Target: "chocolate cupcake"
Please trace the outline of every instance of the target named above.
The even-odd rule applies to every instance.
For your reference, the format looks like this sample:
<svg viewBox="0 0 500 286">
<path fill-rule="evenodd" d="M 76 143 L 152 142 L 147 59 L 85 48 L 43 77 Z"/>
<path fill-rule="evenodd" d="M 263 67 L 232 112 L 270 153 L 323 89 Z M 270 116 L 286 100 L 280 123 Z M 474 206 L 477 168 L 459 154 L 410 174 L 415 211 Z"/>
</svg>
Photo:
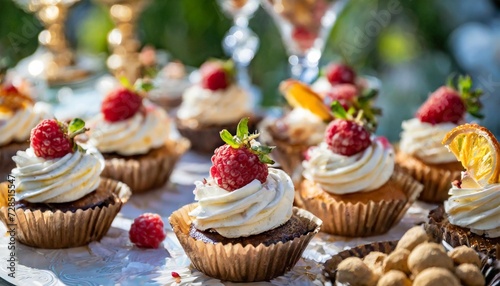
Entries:
<svg viewBox="0 0 500 286">
<path fill-rule="evenodd" d="M 0 219 L 6 224 L 12 223 L 12 216 L 9 212 L 12 202 L 8 196 L 15 192 L 15 209 L 18 241 L 24 244 L 40 248 L 65 248 L 85 245 L 92 241 L 99 240 L 106 234 L 114 218 L 120 210 L 123 203 L 127 201 L 130 195 L 130 189 L 123 183 L 107 179 L 101 179 L 100 174 L 104 166 L 104 161 L 98 150 L 91 148 L 85 150 L 75 143 L 73 137 L 86 131 L 83 121 L 76 119 L 67 125 L 54 119 L 42 121 L 31 133 L 31 146 L 25 151 L 18 151 L 13 159 L 16 164 L 16 168 L 12 170 L 12 179 L 7 185 L 3 184 L 2 195 L 8 203 L 3 202 L 0 211 Z"/>
<path fill-rule="evenodd" d="M 292 268 L 299 259 L 307 244 L 319 230 L 321 221 L 305 210 L 293 208 L 294 187 L 289 176 L 281 170 L 268 168 L 266 164 L 272 162 L 268 157 L 271 148 L 260 145 L 254 140 L 257 135 L 248 135 L 247 118 L 238 125 L 237 135 L 233 137 L 226 129 L 221 133 L 221 137 L 227 144 L 217 148 L 212 158 L 213 165 L 210 170 L 210 178 L 196 182 L 195 197 L 198 203 L 187 205 L 174 212 L 169 219 L 172 228 L 195 268 L 208 275 L 222 280 L 236 282 L 251 282 L 269 280 L 281 275 Z"/>
<path fill-rule="evenodd" d="M 461 179 L 452 182 L 449 190 L 450 198 L 440 207 L 429 214 L 429 224 L 439 230 L 444 240 L 453 246 L 466 245 L 493 256 L 497 256 L 497 251 L 500 240 L 500 210 L 498 206 L 500 202 L 500 144 L 490 131 L 485 128 L 475 124 L 465 124 L 455 128 L 446 135 L 442 142 L 461 162 L 466 168 L 466 172 L 462 173 Z"/>
<path fill-rule="evenodd" d="M 236 126 L 241 118 L 246 117 L 250 118 L 249 125 L 250 129 L 255 128 L 255 124 L 260 120 L 259 116 L 255 114 L 253 107 L 255 103 L 253 102 L 250 94 L 242 87 L 236 83 L 234 63 L 231 61 L 209 60 L 200 67 L 201 80 L 197 83 L 185 90 L 182 103 L 177 112 L 176 124 L 180 134 L 189 139 L 191 143 L 191 149 L 198 152 L 211 154 L 215 148 L 223 145 L 223 141 L 219 138 L 219 130 L 226 129 L 232 132 L 236 130 Z"/>
<path fill-rule="evenodd" d="M 189 148 L 189 143 L 185 138 L 174 139 L 170 137 L 171 122 L 165 110 L 141 98 L 146 90 L 118 87 L 108 94 L 101 105 L 101 113 L 91 120 L 90 126 L 92 127 L 88 143 L 98 149 L 105 157 L 105 167 L 102 176 L 121 181 L 128 185 L 134 193 L 142 193 L 162 186 L 167 182 L 174 167 L 178 160 Z"/>
</svg>

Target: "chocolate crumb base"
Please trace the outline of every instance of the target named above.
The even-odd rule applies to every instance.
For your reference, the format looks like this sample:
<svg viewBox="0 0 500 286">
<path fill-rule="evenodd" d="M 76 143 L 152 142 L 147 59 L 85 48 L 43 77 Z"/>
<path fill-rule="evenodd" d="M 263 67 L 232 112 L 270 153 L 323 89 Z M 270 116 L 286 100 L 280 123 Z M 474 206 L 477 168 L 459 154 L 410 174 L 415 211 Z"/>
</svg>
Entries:
<svg viewBox="0 0 500 286">
<path fill-rule="evenodd" d="M 498 246 L 500 246 L 500 237 L 494 238 L 490 238 L 472 233 L 468 228 L 463 228 L 449 223 L 443 204 L 437 208 L 430 211 L 428 218 L 429 218 L 428 227 L 432 228 L 436 226 L 440 233 L 442 239 L 448 243 L 453 247 L 457 247 L 463 245 L 465 245 L 473 248 L 492 257 L 499 257 L 498 251 Z"/>
<path fill-rule="evenodd" d="M 40 210 L 41 212 L 50 211 L 54 212 L 58 211 L 66 212 L 68 211 L 75 212 L 78 210 L 83 210 L 90 209 L 96 207 L 106 207 L 109 205 L 114 203 L 117 196 L 109 190 L 105 188 L 100 188 L 75 201 L 71 202 L 63 203 L 31 203 L 24 200 L 18 201 L 16 203 L 16 209 L 31 210 L 31 211 Z"/>
<path fill-rule="evenodd" d="M 239 243 L 243 246 L 250 244 L 256 247 L 261 244 L 268 246 L 275 244 L 281 241 L 284 243 L 292 240 L 297 237 L 299 237 L 308 233 L 307 225 L 297 215 L 293 215 L 286 223 L 279 227 L 265 232 L 263 233 L 246 237 L 234 238 L 226 238 L 214 231 L 202 231 L 195 228 L 193 224 L 191 224 L 189 234 L 193 238 L 208 243 L 217 244 L 215 243 L 230 244 L 237 244 Z"/>
</svg>

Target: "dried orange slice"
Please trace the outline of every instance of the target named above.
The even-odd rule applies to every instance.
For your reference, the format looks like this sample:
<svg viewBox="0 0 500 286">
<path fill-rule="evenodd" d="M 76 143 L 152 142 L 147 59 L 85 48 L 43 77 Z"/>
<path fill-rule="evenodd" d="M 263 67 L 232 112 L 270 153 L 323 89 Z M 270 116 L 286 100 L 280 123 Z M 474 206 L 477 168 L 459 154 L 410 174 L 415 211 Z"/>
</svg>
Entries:
<svg viewBox="0 0 500 286">
<path fill-rule="evenodd" d="M 500 180 L 500 144 L 491 132 L 487 129 L 476 124 L 465 124 L 456 127 L 446 134 L 442 142 L 456 157 L 467 171 L 469 176 L 475 180 L 479 185 L 484 186 L 491 183 L 498 183 Z"/>
<path fill-rule="evenodd" d="M 319 117 L 325 121 L 331 121 L 333 117 L 329 109 L 323 102 L 322 98 L 317 93 L 312 90 L 305 84 L 297 80 L 289 79 L 290 80 L 283 81 L 280 85 L 280 90 L 286 99 L 289 104 L 293 107 L 300 107 L 308 110 Z"/>
</svg>

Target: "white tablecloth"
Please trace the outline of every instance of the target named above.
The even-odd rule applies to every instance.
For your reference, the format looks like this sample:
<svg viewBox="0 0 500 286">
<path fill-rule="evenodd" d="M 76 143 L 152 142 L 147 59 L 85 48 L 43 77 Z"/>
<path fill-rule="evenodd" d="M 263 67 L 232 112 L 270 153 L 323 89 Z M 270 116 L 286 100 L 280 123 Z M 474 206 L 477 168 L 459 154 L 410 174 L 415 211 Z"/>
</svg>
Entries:
<svg viewBox="0 0 500 286">
<path fill-rule="evenodd" d="M 113 223 L 107 235 L 99 242 L 94 242 L 85 247 L 56 250 L 37 249 L 20 244 L 16 245 L 17 252 L 16 279 L 8 278 L 7 261 L 10 252 L 7 247 L 9 237 L 5 235 L 0 238 L 0 276 L 17 285 L 162 285 L 177 285 L 172 276 L 172 271 L 180 273 L 182 285 L 232 285 L 206 276 L 191 268 L 189 260 L 179 244 L 168 223 L 168 217 L 173 211 L 186 204 L 193 202 L 193 182 L 207 177 L 210 164 L 209 157 L 189 152 L 182 157 L 173 173 L 170 182 L 162 188 L 142 195 L 133 195 L 131 199 L 123 208 Z M 410 227 L 425 220 L 428 212 L 433 206 L 420 203 L 416 203 L 409 211 L 398 225 L 385 235 L 366 238 L 345 239 L 321 233 L 316 236 L 303 254 L 303 259 L 286 275 L 265 283 L 254 283 L 251 285 L 322 285 L 321 264 L 336 253 L 350 247 L 375 241 L 396 240 Z M 160 249 L 140 249 L 131 244 L 128 238 L 128 231 L 133 219 L 145 212 L 160 213 L 166 225 L 167 237 Z M 0 233 L 6 233 L 6 227 L 0 223 Z"/>
</svg>

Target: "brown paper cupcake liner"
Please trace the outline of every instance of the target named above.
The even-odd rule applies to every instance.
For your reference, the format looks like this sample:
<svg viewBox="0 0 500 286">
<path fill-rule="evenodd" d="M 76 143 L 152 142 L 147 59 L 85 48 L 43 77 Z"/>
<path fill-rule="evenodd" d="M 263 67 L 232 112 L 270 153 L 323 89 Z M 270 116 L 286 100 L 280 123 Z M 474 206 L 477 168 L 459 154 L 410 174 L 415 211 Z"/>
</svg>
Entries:
<svg viewBox="0 0 500 286">
<path fill-rule="evenodd" d="M 429 221 L 425 225 L 427 232 L 436 232 L 436 236 L 445 241 L 453 247 L 457 247 L 463 245 L 473 248 L 477 251 L 485 254 L 493 258 L 500 259 L 500 238 L 489 238 L 472 233 L 469 229 L 451 224 L 449 221 L 443 205 L 441 205 L 429 212 Z"/>
<path fill-rule="evenodd" d="M 392 252 L 396 247 L 398 241 L 387 241 L 383 242 L 377 242 L 358 246 L 338 253 L 324 263 L 323 273 L 326 278 L 331 281 L 333 285 L 336 285 L 336 277 L 338 265 L 345 259 L 351 257 L 358 257 L 362 259 L 371 252 L 376 251 L 388 254 Z M 485 276 L 486 286 L 500 285 L 500 265 L 499 261 L 490 259 L 482 253 L 479 253 L 481 260 L 481 273 Z"/>
<path fill-rule="evenodd" d="M 409 175 L 396 168 L 390 179 L 398 185 L 405 195 L 405 199 L 399 199 L 375 201 L 371 200 L 366 203 L 360 202 L 354 204 L 350 202 L 336 201 L 333 200 L 328 202 L 312 197 L 304 197 L 301 191 L 301 199 L 304 204 L 304 207 L 322 220 L 323 224 L 321 231 L 331 234 L 350 237 L 362 237 L 382 234 L 387 232 L 390 228 L 399 222 L 406 212 L 416 199 L 422 190 L 422 185 L 416 181 Z"/>
<path fill-rule="evenodd" d="M 26 150 L 30 146 L 29 142 L 18 143 L 14 142 L 4 146 L 0 146 L 0 181 L 5 181 L 13 168 L 17 167 L 12 159 L 12 157 L 20 150 Z"/>
<path fill-rule="evenodd" d="M 250 282 L 270 280 L 287 272 L 296 264 L 309 242 L 319 230 L 321 225 L 321 221 L 309 212 L 296 208 L 293 209 L 293 213 L 307 223 L 308 233 L 285 243 L 280 242 L 269 246 L 261 244 L 256 247 L 250 244 L 244 247 L 240 244 L 221 244 L 223 243 L 210 244 L 193 238 L 189 235 L 189 231 L 192 220 L 188 213 L 198 205 L 195 203 L 187 205 L 172 213 L 169 219 L 171 225 L 179 241 L 192 263 L 194 267 L 207 275 L 224 281 L 241 282 Z"/>
<path fill-rule="evenodd" d="M 167 182 L 178 160 L 189 148 L 189 143 L 186 139 L 182 138 L 175 141 L 169 141 L 162 147 L 152 151 L 148 154 L 137 158 L 117 157 L 106 159 L 106 165 L 101 176 L 111 178 L 123 182 L 129 186 L 133 193 L 142 193 L 152 189 L 160 187 Z"/>
<path fill-rule="evenodd" d="M 399 151 L 396 154 L 396 162 L 407 172 L 418 181 L 424 185 L 423 191 L 420 195 L 419 200 L 431 203 L 441 203 L 449 198 L 448 194 L 451 184 L 455 180 L 460 179 L 461 171 L 442 168 L 434 165 L 427 165 L 412 156 L 403 153 Z"/>
<path fill-rule="evenodd" d="M 129 199 L 131 193 L 129 187 L 123 183 L 110 179 L 102 178 L 99 187 L 111 190 L 116 195 L 115 201 L 103 207 L 95 207 L 84 210 L 79 209 L 74 212 L 70 211 L 56 211 L 24 210 L 20 208 L 15 209 L 15 223 L 17 241 L 26 245 L 39 248 L 56 249 L 84 246 L 91 242 L 100 240 L 108 231 L 112 222 L 124 203 Z M 13 223 L 9 221 L 9 209 L 4 206 L 0 208 L 0 220 L 7 225 Z"/>
<path fill-rule="evenodd" d="M 206 126 L 201 125 L 194 128 L 184 121 L 177 118 L 175 123 L 180 134 L 186 138 L 191 142 L 191 150 L 205 154 L 212 154 L 216 148 L 224 144 L 224 143 L 220 137 L 220 131 L 227 129 L 232 134 L 236 134 L 236 130 L 239 120 L 234 122 L 215 126 L 214 125 Z M 260 116 L 250 115 L 248 125 L 250 132 L 253 132 L 261 118 Z"/>
</svg>

